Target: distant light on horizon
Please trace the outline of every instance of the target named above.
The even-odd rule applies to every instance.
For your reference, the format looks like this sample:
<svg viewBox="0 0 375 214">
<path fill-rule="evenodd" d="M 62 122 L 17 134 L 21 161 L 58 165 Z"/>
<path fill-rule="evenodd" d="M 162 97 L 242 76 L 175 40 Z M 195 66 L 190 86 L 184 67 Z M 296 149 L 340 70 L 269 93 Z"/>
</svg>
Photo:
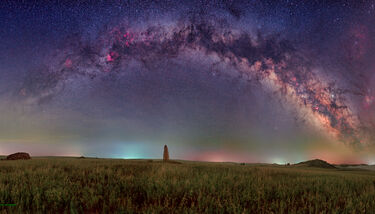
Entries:
<svg viewBox="0 0 375 214">
<path fill-rule="evenodd" d="M 277 157 L 272 158 L 270 159 L 270 163 L 282 164 L 286 164 L 287 162 L 286 163 L 285 159 Z"/>
</svg>

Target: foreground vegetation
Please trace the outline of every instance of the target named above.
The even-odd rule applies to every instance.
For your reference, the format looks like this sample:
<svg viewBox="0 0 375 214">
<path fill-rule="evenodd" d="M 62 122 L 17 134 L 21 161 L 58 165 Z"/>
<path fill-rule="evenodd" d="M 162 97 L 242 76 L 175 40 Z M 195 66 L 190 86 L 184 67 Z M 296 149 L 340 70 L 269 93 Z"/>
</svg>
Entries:
<svg viewBox="0 0 375 214">
<path fill-rule="evenodd" d="M 88 213 L 200 213 L 204 212 L 215 213 L 355 213 L 375 213 L 375 172 L 362 170 L 346 171 L 335 169 L 327 169 L 292 167 L 269 165 L 243 165 L 232 163 L 208 163 L 188 162 L 164 164 L 160 161 L 58 158 L 39 159 L 12 161 L 0 161 L 0 203 L 13 203 L 17 206 L 7 207 L 0 207 L 0 212 L 5 213 Z"/>
</svg>

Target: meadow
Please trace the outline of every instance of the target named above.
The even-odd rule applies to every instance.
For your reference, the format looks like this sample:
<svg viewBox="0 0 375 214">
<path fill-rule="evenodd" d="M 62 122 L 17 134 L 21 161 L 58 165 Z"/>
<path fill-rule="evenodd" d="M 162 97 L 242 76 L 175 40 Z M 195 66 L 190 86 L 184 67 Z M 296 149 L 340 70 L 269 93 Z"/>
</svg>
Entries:
<svg viewBox="0 0 375 214">
<path fill-rule="evenodd" d="M 33 158 L 32 160 L 0 161 L 0 203 L 12 203 L 16 206 L 0 206 L 0 213 L 375 213 L 375 171 L 357 170 L 323 169 L 302 167 L 255 164 L 221 163 L 214 163 L 179 161 L 180 163 L 166 163 L 156 160 L 128 160 L 87 158 L 83 159 L 73 158 Z"/>
</svg>

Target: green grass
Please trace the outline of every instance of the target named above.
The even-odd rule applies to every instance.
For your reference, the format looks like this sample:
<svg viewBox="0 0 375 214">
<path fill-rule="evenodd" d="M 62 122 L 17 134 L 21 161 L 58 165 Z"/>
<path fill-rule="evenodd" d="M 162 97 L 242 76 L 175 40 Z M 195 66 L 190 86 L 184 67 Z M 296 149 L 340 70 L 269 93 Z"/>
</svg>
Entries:
<svg viewBox="0 0 375 214">
<path fill-rule="evenodd" d="M 0 161 L 0 203 L 17 205 L 9 207 L 0 207 L 0 212 L 5 213 L 200 213 L 204 212 L 213 213 L 375 213 L 375 172 L 360 170 L 350 171 L 346 170 L 291 167 L 268 165 L 243 165 L 232 163 L 210 163 L 181 161 L 183 164 L 165 164 L 159 161 L 133 160 L 57 158 L 36 158 L 31 160 L 9 161 Z"/>
</svg>

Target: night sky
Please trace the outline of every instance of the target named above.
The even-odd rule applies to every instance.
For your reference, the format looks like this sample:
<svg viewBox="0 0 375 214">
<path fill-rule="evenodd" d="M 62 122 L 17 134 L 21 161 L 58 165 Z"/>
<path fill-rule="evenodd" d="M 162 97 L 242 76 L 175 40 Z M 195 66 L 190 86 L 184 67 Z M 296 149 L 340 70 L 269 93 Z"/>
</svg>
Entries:
<svg viewBox="0 0 375 214">
<path fill-rule="evenodd" d="M 167 1 L 10 1 L 2 0 L 0 9 L 0 155 L 24 150 L 32 155 L 79 155 L 112 158 L 161 158 L 164 144 L 168 145 L 171 159 L 282 163 L 292 163 L 314 158 L 320 158 L 333 163 L 375 163 L 375 0 L 329 1 L 308 0 L 270 1 L 265 0 Z"/>
</svg>

